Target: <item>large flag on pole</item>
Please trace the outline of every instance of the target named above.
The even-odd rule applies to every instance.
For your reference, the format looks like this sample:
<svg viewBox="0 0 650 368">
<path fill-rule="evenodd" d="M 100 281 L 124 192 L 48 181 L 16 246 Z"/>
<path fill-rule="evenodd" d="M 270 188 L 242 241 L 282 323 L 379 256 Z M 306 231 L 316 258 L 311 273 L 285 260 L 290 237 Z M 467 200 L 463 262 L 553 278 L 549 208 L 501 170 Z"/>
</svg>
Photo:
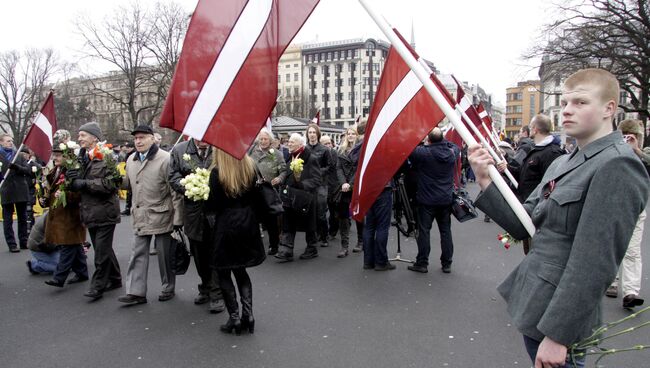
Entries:
<svg viewBox="0 0 650 368">
<path fill-rule="evenodd" d="M 385 186 L 416 146 L 446 116 L 424 88 L 422 83 L 394 48 L 390 48 L 372 108 L 369 116 L 356 174 L 351 205 L 353 217 L 357 220 L 361 220 Z M 393 30 L 416 59 L 421 59 L 397 31 Z M 430 70 L 431 77 L 439 89 L 442 85 Z M 448 102 L 452 99 L 447 94 Z M 441 92 L 446 92 L 442 86 Z"/>
<path fill-rule="evenodd" d="M 320 0 L 200 0 L 190 22 L 181 54 L 160 120 L 160 126 L 173 129 L 199 140 L 207 142 L 238 158 L 243 157 L 274 107 L 277 99 L 277 79 L 279 58 Z"/>
<path fill-rule="evenodd" d="M 23 142 L 24 145 L 30 148 L 39 159 L 45 162 L 49 161 L 51 156 L 53 143 L 53 136 L 57 129 L 57 123 L 54 102 L 53 92 L 50 91 L 40 111 L 39 111 L 34 119 L 31 127 Z"/>
</svg>

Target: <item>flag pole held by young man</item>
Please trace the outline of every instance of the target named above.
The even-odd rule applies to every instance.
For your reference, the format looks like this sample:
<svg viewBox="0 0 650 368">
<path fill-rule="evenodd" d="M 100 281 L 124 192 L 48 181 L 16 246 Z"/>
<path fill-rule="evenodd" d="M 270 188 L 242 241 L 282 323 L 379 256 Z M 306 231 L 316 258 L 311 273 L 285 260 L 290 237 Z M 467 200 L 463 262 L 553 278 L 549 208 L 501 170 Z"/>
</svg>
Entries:
<svg viewBox="0 0 650 368">
<path fill-rule="evenodd" d="M 469 131 L 464 125 L 455 111 L 444 98 L 431 80 L 430 75 L 416 59 L 412 55 L 385 20 L 369 6 L 367 0 L 358 0 L 389 40 L 395 49 L 418 78 L 436 103 L 449 119 L 451 123 L 468 146 L 477 144 L 477 142 Z M 522 205 L 501 176 L 495 166 L 489 165 L 489 176 L 531 237 L 535 234 L 535 228 L 530 217 Z"/>
</svg>

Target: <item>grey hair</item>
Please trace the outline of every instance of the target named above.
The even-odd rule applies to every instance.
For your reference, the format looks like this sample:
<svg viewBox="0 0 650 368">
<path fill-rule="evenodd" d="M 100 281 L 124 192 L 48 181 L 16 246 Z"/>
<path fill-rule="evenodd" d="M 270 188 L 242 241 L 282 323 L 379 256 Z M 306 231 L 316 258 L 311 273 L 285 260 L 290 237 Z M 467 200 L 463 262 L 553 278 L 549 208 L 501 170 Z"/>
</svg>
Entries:
<svg viewBox="0 0 650 368">
<path fill-rule="evenodd" d="M 305 137 L 303 136 L 299 133 L 294 133 L 290 136 L 289 140 L 294 139 L 294 140 L 298 140 L 300 142 L 301 146 L 305 146 L 306 142 Z"/>
<path fill-rule="evenodd" d="M 62 143 L 67 139 L 71 139 L 71 135 L 69 131 L 64 129 L 60 129 L 55 132 L 55 133 L 53 137 L 53 141 L 57 143 Z"/>
<path fill-rule="evenodd" d="M 272 132 L 268 128 L 264 127 L 265 128 L 262 128 L 258 134 L 258 139 L 261 134 L 266 134 L 268 135 L 270 140 L 272 141 L 276 138 L 275 137 Z"/>
</svg>

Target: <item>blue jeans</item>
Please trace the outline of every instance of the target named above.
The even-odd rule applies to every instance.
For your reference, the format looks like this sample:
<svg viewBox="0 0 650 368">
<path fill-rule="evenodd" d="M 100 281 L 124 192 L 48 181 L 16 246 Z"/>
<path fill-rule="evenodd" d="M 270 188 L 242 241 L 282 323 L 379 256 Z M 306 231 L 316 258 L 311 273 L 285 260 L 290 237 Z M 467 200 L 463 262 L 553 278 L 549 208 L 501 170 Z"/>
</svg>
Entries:
<svg viewBox="0 0 650 368">
<path fill-rule="evenodd" d="M 55 270 L 59 262 L 60 252 L 57 250 L 49 253 L 34 251 L 31 252 L 32 258 L 30 261 L 33 270 L 40 273 L 53 273 Z"/>
<path fill-rule="evenodd" d="M 524 335 L 524 341 L 527 352 L 534 365 L 538 349 L 541 342 Z M 575 366 L 568 355 L 567 360 L 563 368 L 576 368 L 574 367 L 583 368 L 585 365 L 585 357 L 575 358 Z"/>
<path fill-rule="evenodd" d="M 384 266 L 388 263 L 387 248 L 388 235 L 390 227 L 392 204 L 392 189 L 387 188 L 379 195 L 370 209 L 366 214 L 363 235 L 364 264 L 372 266 Z"/>
<path fill-rule="evenodd" d="M 441 206 L 435 205 L 430 206 L 421 204 L 418 204 L 417 210 L 418 212 L 418 235 L 417 240 L 418 252 L 416 260 L 416 265 L 428 267 L 429 261 L 429 256 L 431 248 L 430 243 L 430 232 L 434 218 L 437 223 L 440 234 L 441 244 L 441 255 L 440 259 L 442 266 L 450 266 L 452 262 L 453 252 L 453 245 L 451 229 L 451 207 L 448 205 Z"/>
</svg>

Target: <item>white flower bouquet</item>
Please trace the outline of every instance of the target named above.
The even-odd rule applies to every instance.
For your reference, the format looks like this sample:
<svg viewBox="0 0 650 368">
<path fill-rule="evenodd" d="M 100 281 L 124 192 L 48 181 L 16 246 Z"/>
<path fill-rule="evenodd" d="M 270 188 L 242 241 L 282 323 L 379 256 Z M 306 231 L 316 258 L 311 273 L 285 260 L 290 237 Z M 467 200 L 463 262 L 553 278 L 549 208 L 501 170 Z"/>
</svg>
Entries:
<svg viewBox="0 0 650 368">
<path fill-rule="evenodd" d="M 181 185 L 183 185 L 185 189 L 185 196 L 191 200 L 196 201 L 207 200 L 209 197 L 210 188 L 209 187 L 209 182 L 210 172 L 208 169 L 196 168 L 194 172 L 188 175 L 184 178 L 180 180 Z"/>
</svg>

